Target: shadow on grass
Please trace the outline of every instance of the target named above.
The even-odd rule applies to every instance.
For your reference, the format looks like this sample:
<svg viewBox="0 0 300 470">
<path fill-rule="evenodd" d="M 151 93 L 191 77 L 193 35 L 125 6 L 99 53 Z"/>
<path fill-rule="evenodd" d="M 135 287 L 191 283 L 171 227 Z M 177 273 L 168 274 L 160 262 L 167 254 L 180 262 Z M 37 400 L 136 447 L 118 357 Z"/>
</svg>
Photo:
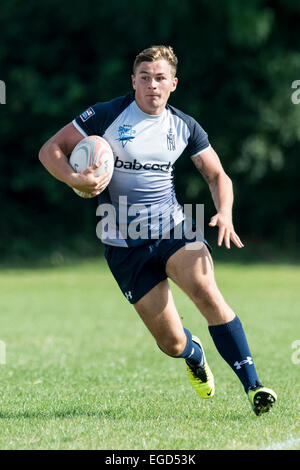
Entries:
<svg viewBox="0 0 300 470">
<path fill-rule="evenodd" d="M 126 415 L 128 417 L 128 411 L 124 413 L 124 408 L 112 408 L 110 409 L 84 410 L 80 409 L 58 410 L 52 410 L 48 412 L 41 410 L 29 410 L 21 412 L 20 411 L 12 412 L 0 412 L 0 419 L 52 419 L 57 418 L 66 419 L 80 417 L 106 418 L 115 419 L 120 419 Z"/>
<path fill-rule="evenodd" d="M 118 407 L 104 408 L 88 410 L 80 408 L 76 409 L 52 410 L 47 411 L 43 410 L 7 411 L 6 412 L 0 411 L 0 420 L 37 419 L 41 420 L 62 419 L 71 419 L 79 417 L 106 419 L 117 421 L 122 419 L 158 421 L 171 419 L 181 421 L 184 417 L 187 421 L 191 420 L 191 414 L 186 409 L 183 414 L 179 409 L 178 415 L 172 410 L 154 410 L 151 408 L 147 410 L 139 408 Z M 231 422 L 239 422 L 245 418 L 245 414 L 248 415 L 251 410 L 246 409 L 236 410 L 212 410 L 202 409 L 198 409 L 198 413 L 193 412 L 193 416 L 192 420 L 198 421 L 207 419 L 207 414 L 209 413 L 211 421 L 219 423 L 222 422 L 226 423 Z"/>
</svg>

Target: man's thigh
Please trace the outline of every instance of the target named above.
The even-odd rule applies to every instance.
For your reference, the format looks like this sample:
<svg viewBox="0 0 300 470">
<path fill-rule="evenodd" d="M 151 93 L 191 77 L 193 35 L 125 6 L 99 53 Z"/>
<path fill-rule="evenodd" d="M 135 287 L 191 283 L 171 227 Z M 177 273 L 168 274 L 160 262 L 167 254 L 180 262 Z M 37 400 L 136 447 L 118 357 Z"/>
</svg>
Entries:
<svg viewBox="0 0 300 470">
<path fill-rule="evenodd" d="M 214 271 L 212 258 L 208 249 L 205 243 L 193 242 L 177 250 L 167 261 L 166 266 L 166 275 L 187 292 L 195 283 L 214 282 Z M 194 244 L 194 249 L 192 249 Z"/>
<path fill-rule="evenodd" d="M 212 259 L 208 249 L 205 244 L 199 249 L 193 250 L 183 247 L 177 251 L 168 259 L 166 267 L 166 273 L 183 291 L 187 293 L 199 309 L 206 319 L 209 325 L 213 325 L 222 324 L 231 321 L 235 315 L 233 311 L 226 302 L 217 285 L 215 279 Z"/>
</svg>

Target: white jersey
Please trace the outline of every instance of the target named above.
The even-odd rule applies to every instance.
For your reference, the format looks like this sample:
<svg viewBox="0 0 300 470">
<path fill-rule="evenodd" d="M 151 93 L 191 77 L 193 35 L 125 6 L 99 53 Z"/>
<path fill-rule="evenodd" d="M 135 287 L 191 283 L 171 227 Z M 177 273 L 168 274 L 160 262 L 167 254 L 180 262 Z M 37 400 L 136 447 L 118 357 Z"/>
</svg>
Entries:
<svg viewBox="0 0 300 470">
<path fill-rule="evenodd" d="M 158 115 L 150 115 L 143 112 L 138 106 L 134 98 L 134 92 L 108 102 L 96 103 L 74 119 L 73 123 L 83 136 L 98 135 L 106 139 L 112 149 L 115 160 L 113 176 L 107 188 L 98 198 L 100 204 L 108 203 L 114 206 L 116 214 L 116 220 L 115 227 L 109 226 L 101 238 L 103 242 L 110 245 L 127 247 L 139 245 L 145 243 L 147 239 L 163 235 L 170 227 L 167 217 L 172 227 L 180 223 L 184 218 L 183 209 L 177 201 L 173 181 L 173 165 L 186 148 L 189 157 L 196 156 L 210 146 L 206 132 L 202 128 L 193 118 L 167 104 L 162 114 Z M 129 236 L 123 223 L 128 226 L 137 214 L 140 227 L 147 236 L 136 239 Z"/>
</svg>

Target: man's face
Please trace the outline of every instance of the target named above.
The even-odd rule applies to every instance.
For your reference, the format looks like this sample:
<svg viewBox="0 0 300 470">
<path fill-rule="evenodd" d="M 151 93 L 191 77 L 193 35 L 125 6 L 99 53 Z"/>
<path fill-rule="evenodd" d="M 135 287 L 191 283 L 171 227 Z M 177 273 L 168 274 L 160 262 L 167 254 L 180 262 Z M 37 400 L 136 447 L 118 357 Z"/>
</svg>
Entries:
<svg viewBox="0 0 300 470">
<path fill-rule="evenodd" d="M 135 99 L 138 105 L 145 113 L 150 114 L 157 115 L 162 113 L 165 107 L 171 92 L 175 90 L 177 85 L 178 79 L 174 77 L 171 65 L 165 60 L 159 60 L 154 62 L 141 62 L 136 70 L 135 75 L 132 75 L 132 84 L 135 91 Z"/>
</svg>

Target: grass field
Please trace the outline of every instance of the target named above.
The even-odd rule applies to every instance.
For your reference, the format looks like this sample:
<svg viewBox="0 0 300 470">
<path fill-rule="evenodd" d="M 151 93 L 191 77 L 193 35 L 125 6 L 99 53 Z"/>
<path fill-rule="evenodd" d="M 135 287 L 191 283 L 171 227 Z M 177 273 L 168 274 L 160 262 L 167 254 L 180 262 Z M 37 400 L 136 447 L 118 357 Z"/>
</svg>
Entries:
<svg viewBox="0 0 300 470">
<path fill-rule="evenodd" d="M 216 380 L 216 394 L 211 401 L 201 401 L 188 383 L 184 362 L 163 355 L 133 309 L 119 291 L 104 263 L 100 261 L 41 269 L 0 270 L 1 292 L 0 300 L 1 316 L 0 340 L 6 345 L 6 363 L 0 366 L 0 420 L 0 449 L 152 449 L 179 450 L 202 449 L 300 449 L 299 393 L 300 355 L 291 347 L 295 340 L 300 340 L 299 312 L 300 308 L 299 285 L 300 267 L 284 265 L 240 265 L 216 264 L 216 276 L 220 287 L 225 297 L 238 314 L 243 322 L 260 377 L 265 385 L 275 389 L 278 394 L 278 404 L 270 413 L 258 418 L 253 413 L 237 378 L 216 351 L 204 320 L 190 301 L 173 285 L 173 291 L 184 325 L 201 337 Z"/>
</svg>

